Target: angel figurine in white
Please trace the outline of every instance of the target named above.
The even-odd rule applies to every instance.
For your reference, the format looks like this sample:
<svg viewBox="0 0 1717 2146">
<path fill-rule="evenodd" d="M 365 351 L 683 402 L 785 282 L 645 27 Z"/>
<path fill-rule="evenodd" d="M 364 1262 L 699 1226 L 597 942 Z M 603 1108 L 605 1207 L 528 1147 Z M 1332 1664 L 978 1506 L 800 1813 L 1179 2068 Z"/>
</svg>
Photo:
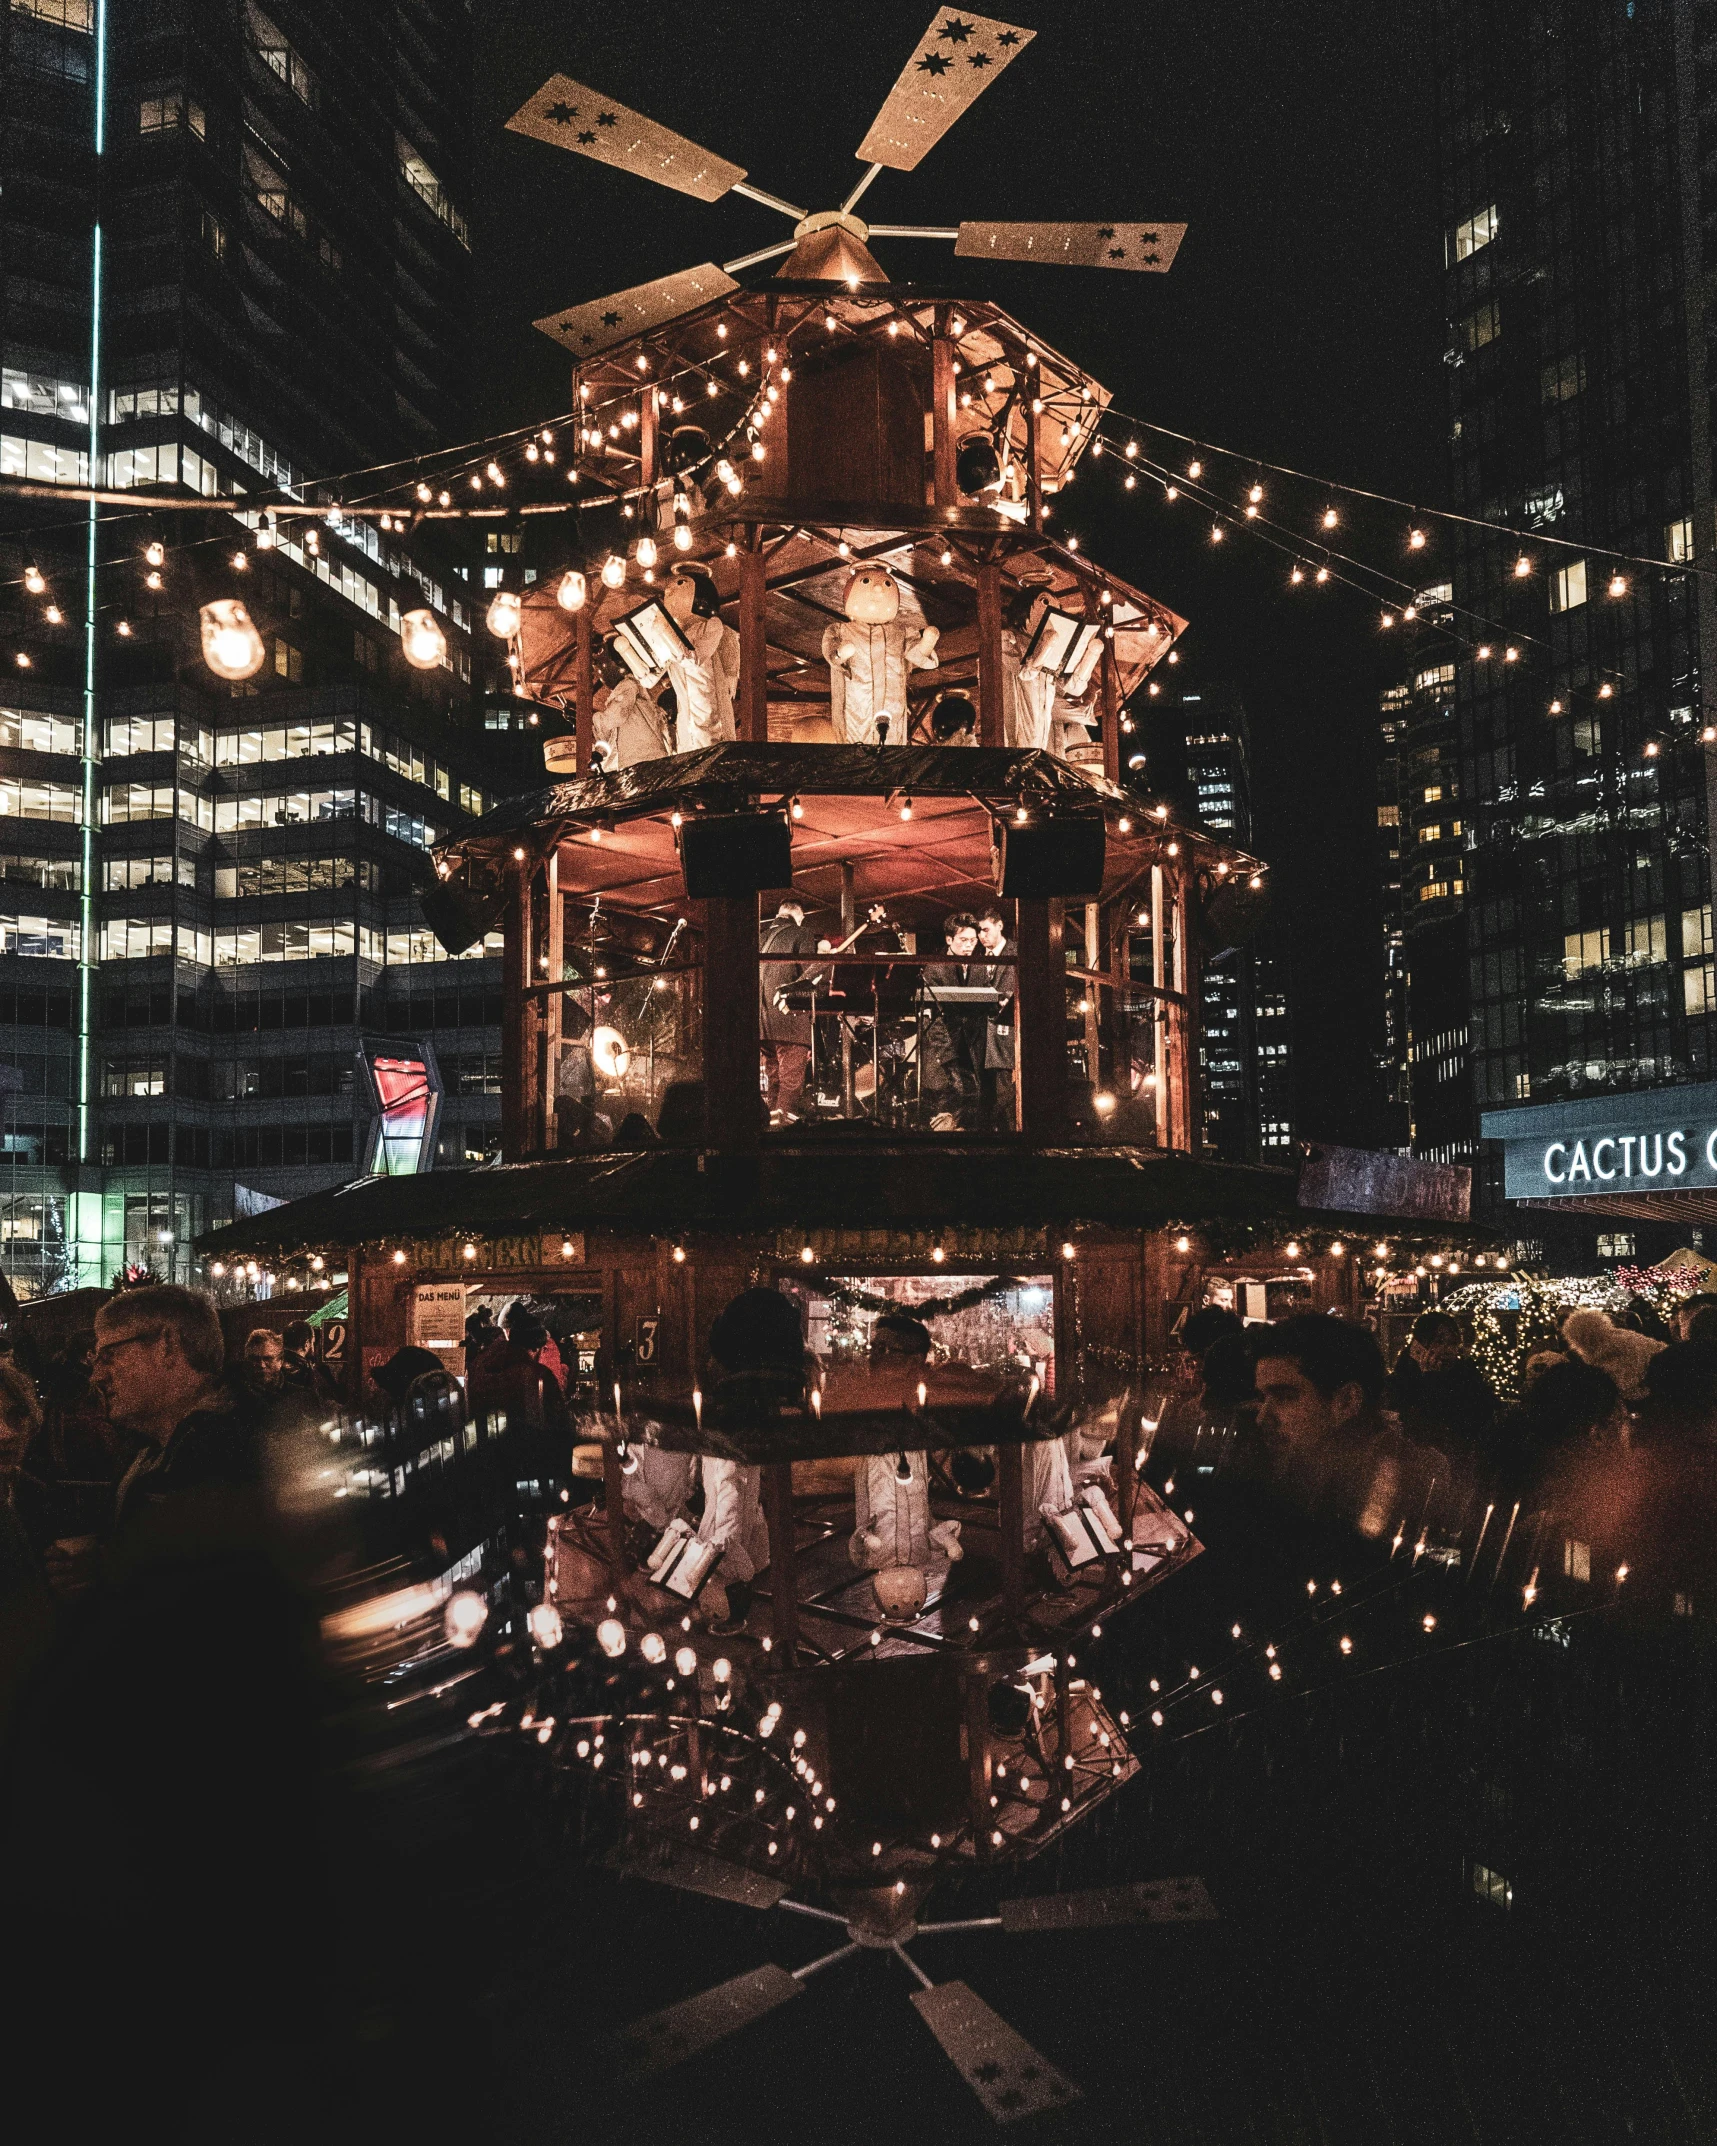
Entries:
<svg viewBox="0 0 1717 2146">
<path fill-rule="evenodd" d="M 852 744 L 905 743 L 907 723 L 907 671 L 939 667 L 937 628 L 927 625 L 918 630 L 899 619 L 900 590 L 892 574 L 881 564 L 867 563 L 853 570 L 844 593 L 845 620 L 826 627 L 821 644 L 831 680 L 831 722 L 837 741 Z"/>
<path fill-rule="evenodd" d="M 718 596 L 708 572 L 700 568 L 679 566 L 670 574 L 663 592 L 663 605 L 690 644 L 690 655 L 675 655 L 665 666 L 676 700 L 675 748 L 682 754 L 735 739 L 734 700 L 740 669 L 739 635 L 721 619 Z"/>
</svg>

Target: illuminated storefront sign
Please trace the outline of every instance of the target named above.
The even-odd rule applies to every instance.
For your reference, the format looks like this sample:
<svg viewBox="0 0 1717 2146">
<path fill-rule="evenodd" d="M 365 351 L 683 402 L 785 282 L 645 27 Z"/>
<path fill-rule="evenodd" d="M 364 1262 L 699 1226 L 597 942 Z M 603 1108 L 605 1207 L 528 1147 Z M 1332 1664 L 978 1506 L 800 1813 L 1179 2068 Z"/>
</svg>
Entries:
<svg viewBox="0 0 1717 2146">
<path fill-rule="evenodd" d="M 1505 1195 L 1511 1199 L 1538 1201 L 1695 1190 L 1717 1189 L 1717 1084 L 1700 1084 L 1580 1100 L 1483 1114 L 1482 1135 L 1503 1144 Z"/>
</svg>

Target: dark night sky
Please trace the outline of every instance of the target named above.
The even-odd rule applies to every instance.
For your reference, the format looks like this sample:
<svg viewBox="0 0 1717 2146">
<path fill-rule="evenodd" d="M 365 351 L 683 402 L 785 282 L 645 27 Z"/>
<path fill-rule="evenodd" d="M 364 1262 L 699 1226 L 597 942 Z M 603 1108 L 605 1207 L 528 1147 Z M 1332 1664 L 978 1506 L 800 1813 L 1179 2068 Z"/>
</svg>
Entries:
<svg viewBox="0 0 1717 2146">
<path fill-rule="evenodd" d="M 877 242 L 894 275 L 992 296 L 1107 384 L 1118 406 L 1195 436 L 1410 498 L 1440 497 L 1443 326 L 1429 43 L 1411 12 L 1349 0 L 1163 0 L 1147 9 L 1023 0 L 1008 14 L 1040 35 L 914 173 L 881 174 L 862 207 L 880 222 L 1161 216 L 1191 225 L 1174 270 L 1162 277 L 978 266 L 933 243 Z M 590 7 L 575 0 L 491 0 L 483 11 L 473 237 L 483 288 L 484 424 L 498 426 L 559 412 L 568 396 L 565 356 L 529 325 L 552 308 L 786 237 L 785 221 L 741 199 L 706 205 L 504 132 L 503 121 L 549 73 L 561 68 L 747 167 L 755 184 L 813 208 L 837 205 L 860 172 L 851 154 L 929 18 L 924 0 L 869 4 Z M 1289 596 L 1284 561 L 1236 538 L 1212 550 L 1207 515 L 1116 489 L 1112 463 L 1087 463 L 1066 510 L 1085 547 L 1190 618 L 1178 683 L 1228 677 L 1240 683 L 1252 715 L 1258 846 L 1270 860 L 1293 963 L 1300 1130 L 1361 1141 L 1381 1137 L 1369 1057 L 1378 1008 L 1373 766 L 1376 694 L 1388 653 L 1371 603 L 1343 593 Z M 1363 553 L 1382 567 L 1400 563 L 1399 516 L 1372 523 Z M 1314 527 L 1322 492 L 1271 487 L 1299 527 Z M 1238 494 L 1251 471 L 1226 472 Z"/>
</svg>

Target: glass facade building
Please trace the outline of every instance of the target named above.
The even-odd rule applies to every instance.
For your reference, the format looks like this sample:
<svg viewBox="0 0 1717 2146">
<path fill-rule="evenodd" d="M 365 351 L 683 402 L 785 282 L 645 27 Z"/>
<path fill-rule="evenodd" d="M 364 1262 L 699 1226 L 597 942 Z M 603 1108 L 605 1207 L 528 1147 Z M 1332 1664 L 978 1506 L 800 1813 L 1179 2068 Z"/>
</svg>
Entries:
<svg viewBox="0 0 1717 2146">
<path fill-rule="evenodd" d="M 1717 16 L 1702 0 L 1560 0 L 1501 8 L 1442 0 L 1437 15 L 1451 506 L 1523 532 L 1516 540 L 1445 526 L 1451 631 L 1419 638 L 1447 709 L 1456 798 L 1424 799 L 1433 782 L 1403 765 L 1403 791 L 1460 836 L 1434 846 L 1449 903 L 1463 882 L 1463 924 L 1408 954 L 1415 1148 L 1424 1154 L 1475 1150 L 1478 1111 L 1709 1078 L 1713 1044 L 1709 705 L 1701 687 L 1715 656 L 1706 265 L 1717 253 L 1705 168 L 1717 130 L 1705 49 Z M 1465 1050 L 1458 1136 L 1420 1107 L 1422 1067 L 1438 1094 Z M 1403 812 L 1403 882 L 1417 858 Z M 1687 571 L 1639 571 L 1622 554 Z"/>
<path fill-rule="evenodd" d="M 508 746 L 482 733 L 467 607 L 480 599 L 457 555 L 361 523 L 56 503 L 50 491 L 0 510 L 0 1261 L 22 1293 L 105 1280 L 124 1262 L 186 1276 L 191 1236 L 232 1213 L 334 1184 L 363 1170 L 375 1123 L 361 1049 L 392 1038 L 430 1045 L 445 1087 L 436 1161 L 461 1164 L 498 1142 L 500 978 L 493 947 L 448 962 L 417 906 L 432 842 L 471 824 L 509 774 Z M 208 499 L 264 494 L 322 498 L 318 478 L 412 459 L 470 436 L 471 257 L 461 211 L 469 170 L 470 24 L 465 0 L 379 0 L 357 12 L 320 0 L 7 1 L 0 75 L 0 470 L 46 488 L 82 482 Z M 243 599 L 267 652 L 257 677 L 225 686 L 202 663 L 197 610 L 216 595 Z M 401 615 L 426 605 L 449 643 L 441 670 L 411 670 L 400 652 Z"/>
<path fill-rule="evenodd" d="M 1214 950 L 1202 970 L 1201 1086 L 1204 1145 L 1223 1160 L 1287 1163 L 1294 1137 L 1293 1076 L 1286 960 L 1274 935 L 1266 928 L 1239 945 Z M 1201 825 L 1245 848 L 1253 848 L 1249 727 L 1244 703 L 1234 688 L 1217 685 L 1181 699 L 1189 804 Z"/>
</svg>

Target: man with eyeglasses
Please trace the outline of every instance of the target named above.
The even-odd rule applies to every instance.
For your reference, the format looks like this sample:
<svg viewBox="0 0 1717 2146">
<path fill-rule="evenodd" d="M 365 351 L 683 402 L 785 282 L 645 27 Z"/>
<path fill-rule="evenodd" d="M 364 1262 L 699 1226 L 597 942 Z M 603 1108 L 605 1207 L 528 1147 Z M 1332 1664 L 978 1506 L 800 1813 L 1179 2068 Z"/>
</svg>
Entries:
<svg viewBox="0 0 1717 2146">
<path fill-rule="evenodd" d="M 98 1312 L 90 1384 L 112 1420 L 142 1438 L 144 1447 L 118 1487 L 117 1524 L 122 1532 L 145 1512 L 184 1492 L 252 1487 L 261 1480 L 256 1431 L 250 1411 L 237 1409 L 224 1379 L 226 1342 L 212 1301 L 197 1291 L 163 1284 L 120 1294 Z"/>
</svg>

